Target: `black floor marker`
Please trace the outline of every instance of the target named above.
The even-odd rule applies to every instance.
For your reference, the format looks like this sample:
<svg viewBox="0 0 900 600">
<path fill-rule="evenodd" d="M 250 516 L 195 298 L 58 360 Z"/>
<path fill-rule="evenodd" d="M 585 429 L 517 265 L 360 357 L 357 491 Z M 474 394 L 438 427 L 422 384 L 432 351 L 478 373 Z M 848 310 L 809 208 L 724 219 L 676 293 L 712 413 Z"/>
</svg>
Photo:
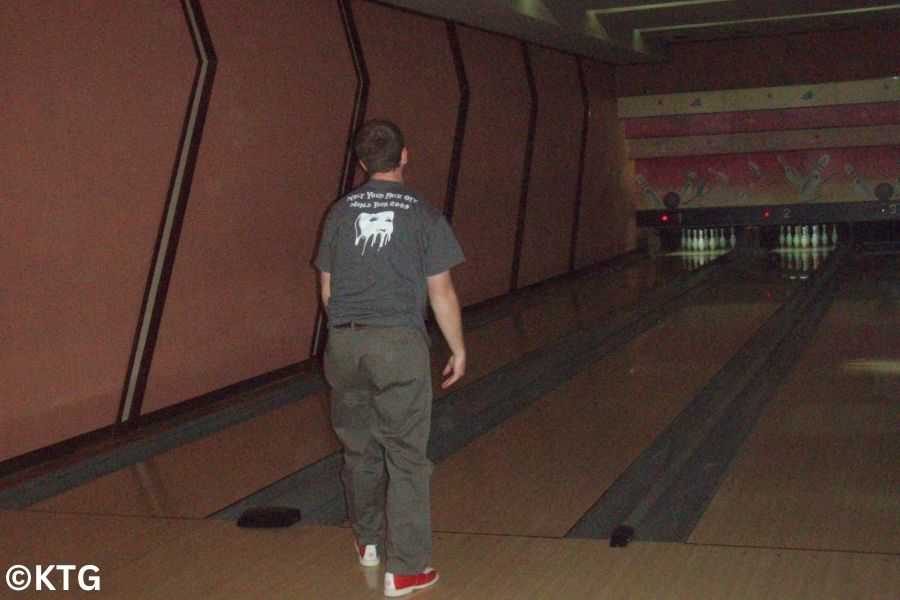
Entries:
<svg viewBox="0 0 900 600">
<path fill-rule="evenodd" d="M 254 528 L 269 528 L 288 527 L 301 520 L 301 514 L 300 509 L 284 507 L 255 507 L 246 510 L 239 518 L 237 522 L 237 527 Z"/>
<path fill-rule="evenodd" d="M 621 525 L 614 530 L 610 539 L 610 546 L 615 547 L 626 547 L 634 537 L 635 531 L 633 527 L 625 525 Z"/>
</svg>

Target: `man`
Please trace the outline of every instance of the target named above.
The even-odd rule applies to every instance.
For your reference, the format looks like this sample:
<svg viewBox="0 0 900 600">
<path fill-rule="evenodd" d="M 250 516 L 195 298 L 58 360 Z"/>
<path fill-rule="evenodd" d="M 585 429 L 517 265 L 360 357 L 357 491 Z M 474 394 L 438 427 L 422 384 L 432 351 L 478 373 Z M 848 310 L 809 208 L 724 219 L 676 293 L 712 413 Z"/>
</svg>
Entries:
<svg viewBox="0 0 900 600">
<path fill-rule="evenodd" d="M 367 182 L 339 200 L 328 212 L 315 265 L 320 271 L 322 301 L 329 316 L 329 335 L 324 360 L 325 375 L 332 389 L 332 424 L 344 447 L 343 483 L 359 561 L 363 566 L 378 566 L 383 543 L 387 559 L 384 593 L 390 597 L 402 596 L 437 583 L 438 572 L 431 568 L 430 477 L 433 466 L 426 456 L 430 426 L 432 393 L 428 341 L 423 318 L 428 300 L 452 354 L 443 372 L 445 389 L 460 379 L 465 372 L 466 360 L 459 305 L 449 269 L 463 261 L 463 254 L 444 217 L 404 185 L 403 174 L 408 158 L 401 130 L 390 121 L 368 121 L 356 134 L 354 146 L 358 159 L 369 177 Z"/>
</svg>

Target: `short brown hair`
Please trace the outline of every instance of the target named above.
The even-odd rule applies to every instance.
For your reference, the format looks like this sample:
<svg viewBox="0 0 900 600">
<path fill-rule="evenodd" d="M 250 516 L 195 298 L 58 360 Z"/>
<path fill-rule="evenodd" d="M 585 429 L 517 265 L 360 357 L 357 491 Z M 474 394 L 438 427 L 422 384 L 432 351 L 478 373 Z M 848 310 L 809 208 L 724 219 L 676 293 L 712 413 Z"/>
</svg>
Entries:
<svg viewBox="0 0 900 600">
<path fill-rule="evenodd" d="M 400 166 L 402 150 L 405 146 L 403 135 L 398 126 L 390 121 L 381 119 L 367 121 L 357 132 L 354 141 L 354 147 L 357 157 L 365 166 L 369 173 L 388 172 Z"/>
</svg>

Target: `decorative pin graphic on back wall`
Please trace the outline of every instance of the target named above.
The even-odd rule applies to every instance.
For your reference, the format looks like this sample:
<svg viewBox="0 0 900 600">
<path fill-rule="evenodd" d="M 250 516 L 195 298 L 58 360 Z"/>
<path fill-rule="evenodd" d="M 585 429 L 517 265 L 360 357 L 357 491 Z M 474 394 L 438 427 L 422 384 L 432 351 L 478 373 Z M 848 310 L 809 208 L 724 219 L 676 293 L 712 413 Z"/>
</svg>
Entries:
<svg viewBox="0 0 900 600">
<path fill-rule="evenodd" d="M 635 180 L 649 204 L 655 208 L 657 208 L 663 205 L 658 193 L 651 187 L 645 177 L 640 174 L 636 174 Z"/>
<path fill-rule="evenodd" d="M 696 171 L 686 171 L 685 176 L 685 182 L 680 191 L 668 191 L 661 199 L 658 192 L 652 188 L 646 178 L 640 174 L 636 175 L 635 180 L 648 203 L 655 208 L 664 207 L 671 210 L 690 205 L 694 201 L 705 196 L 711 191 L 712 187 L 707 180 L 698 177 Z M 711 172 L 719 178 L 724 178 L 727 182 L 727 175 L 708 169 Z"/>
<path fill-rule="evenodd" d="M 854 192 L 859 199 L 869 201 L 888 201 L 894 196 L 894 187 L 886 180 L 874 185 L 871 182 L 861 178 L 854 167 L 850 163 L 845 163 L 844 170 L 847 178 L 851 180 Z"/>
<path fill-rule="evenodd" d="M 844 170 L 846 175 L 852 182 L 854 192 L 860 199 L 868 201 L 876 199 L 872 185 L 867 181 L 861 178 L 852 165 L 847 162 L 844 166 Z"/>
<path fill-rule="evenodd" d="M 355 222 L 355 245 L 358 246 L 362 240 L 362 253 L 364 256 L 367 246 L 375 247 L 379 250 L 390 242 L 393 231 L 394 211 L 384 211 L 377 213 L 371 213 L 361 212 L 358 216 Z"/>
<path fill-rule="evenodd" d="M 712 190 L 712 186 L 710 185 L 708 180 L 699 177 L 695 171 L 691 170 L 685 172 L 685 182 L 682 187 L 680 195 L 681 199 L 681 204 L 685 206 L 690 204 L 696 200 L 705 196 Z"/>
<path fill-rule="evenodd" d="M 826 153 L 816 157 L 809 156 L 804 160 L 804 164 L 808 164 L 810 168 L 802 172 L 789 163 L 781 154 L 775 156 L 781 166 L 788 181 L 797 190 L 797 202 L 808 202 L 816 199 L 820 186 L 833 175 L 825 176 L 825 170 L 830 161 L 830 155 Z"/>
</svg>

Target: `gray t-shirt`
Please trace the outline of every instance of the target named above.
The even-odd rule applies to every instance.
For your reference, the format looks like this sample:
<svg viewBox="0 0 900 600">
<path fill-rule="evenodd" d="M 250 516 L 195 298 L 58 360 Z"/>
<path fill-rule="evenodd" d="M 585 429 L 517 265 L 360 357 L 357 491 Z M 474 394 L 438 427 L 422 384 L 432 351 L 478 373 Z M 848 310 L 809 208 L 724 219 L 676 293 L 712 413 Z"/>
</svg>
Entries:
<svg viewBox="0 0 900 600">
<path fill-rule="evenodd" d="M 381 180 L 370 180 L 336 202 L 326 216 L 321 243 L 315 261 L 316 268 L 331 274 L 331 295 L 329 300 L 330 326 L 354 322 L 377 326 L 412 326 L 424 328 L 423 318 L 427 300 L 426 277 L 441 273 L 464 260 L 463 253 L 446 220 L 442 214 L 401 183 Z"/>
</svg>

